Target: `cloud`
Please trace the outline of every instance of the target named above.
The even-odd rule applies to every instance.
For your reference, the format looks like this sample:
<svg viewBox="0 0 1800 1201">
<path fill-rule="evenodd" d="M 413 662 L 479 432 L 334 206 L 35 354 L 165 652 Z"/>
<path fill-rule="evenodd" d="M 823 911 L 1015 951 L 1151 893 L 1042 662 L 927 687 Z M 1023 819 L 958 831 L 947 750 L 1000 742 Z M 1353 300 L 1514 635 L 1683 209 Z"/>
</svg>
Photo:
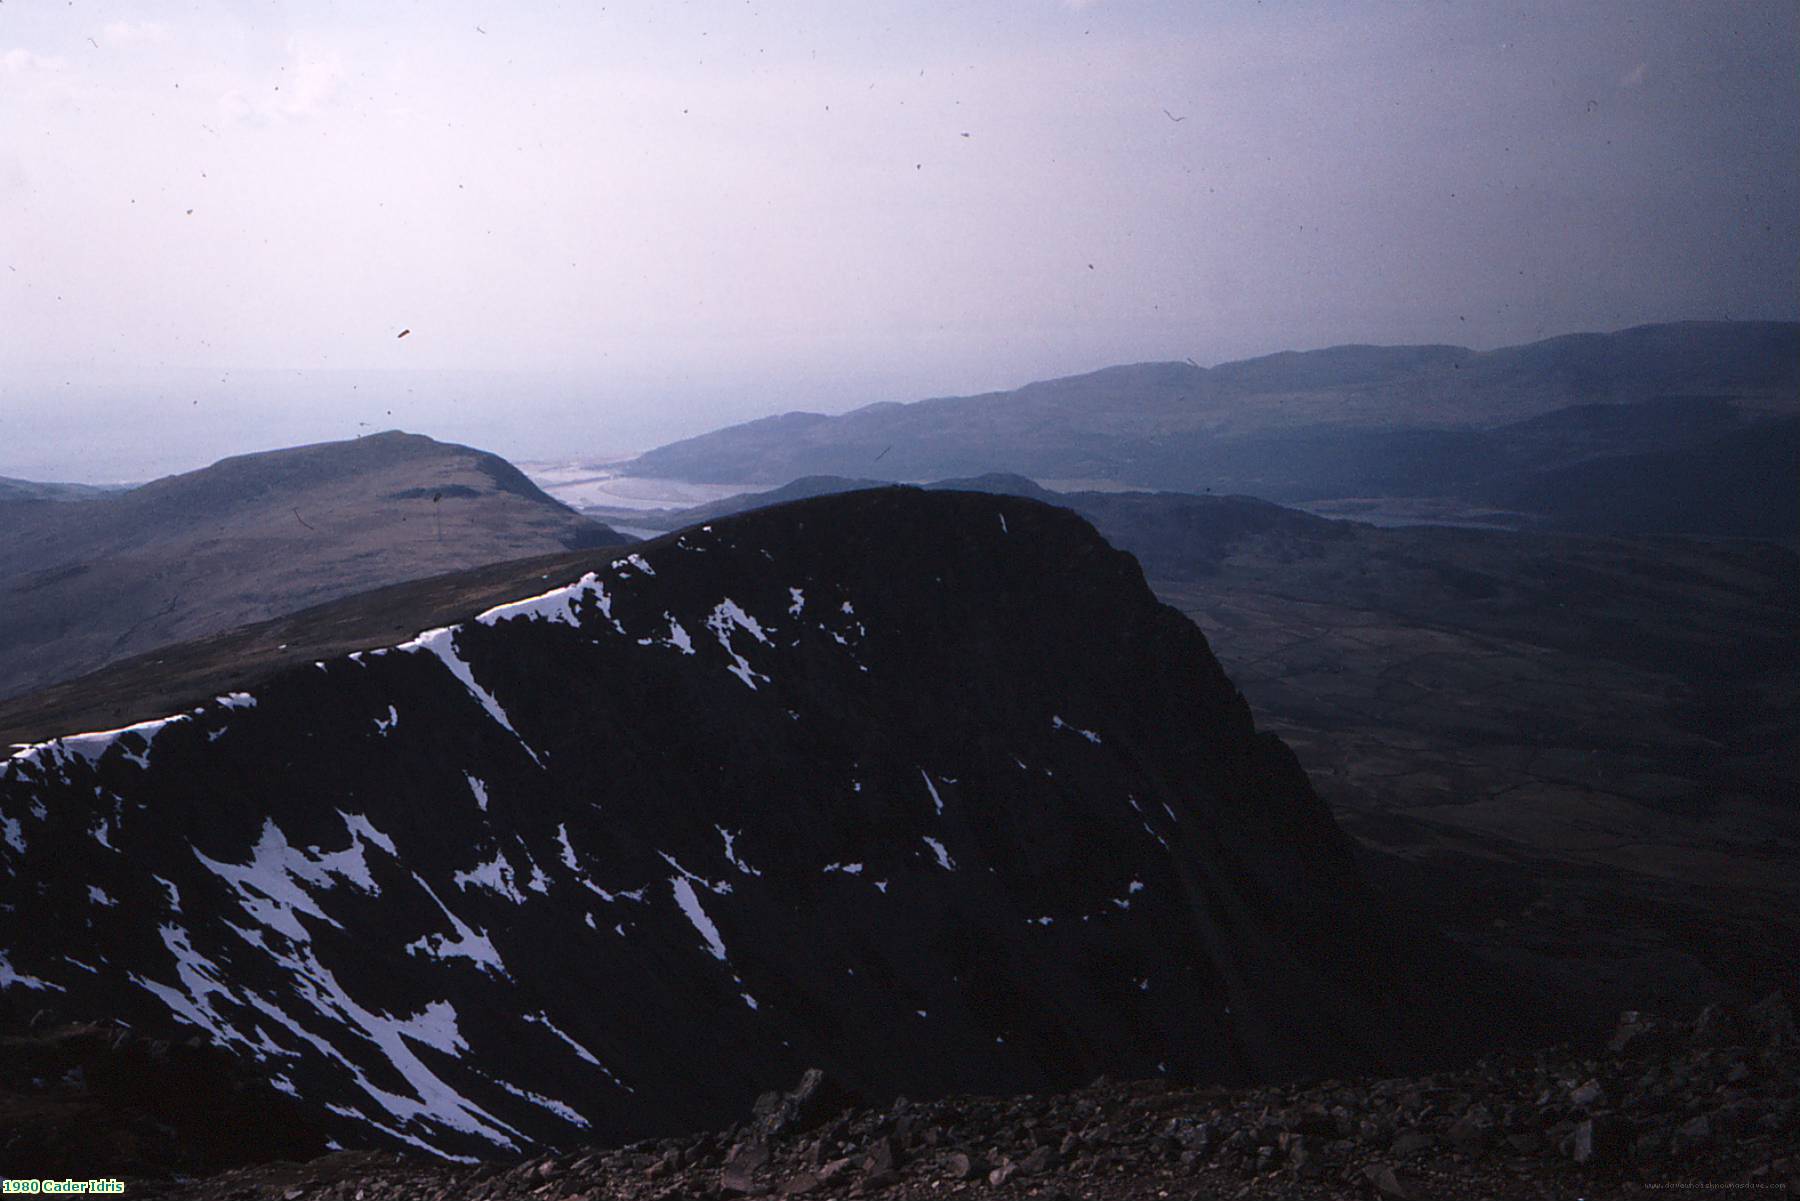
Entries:
<svg viewBox="0 0 1800 1201">
<path fill-rule="evenodd" d="M 1062 0 L 1063 7 L 1075 11 L 1084 11 L 1096 7 L 1100 0 Z"/>
<path fill-rule="evenodd" d="M 297 46 L 292 48 L 292 55 L 282 88 L 281 111 L 291 117 L 315 116 L 326 109 L 334 97 L 345 74 L 343 58 L 339 53 L 303 49 Z"/>
<path fill-rule="evenodd" d="M 43 56 L 22 48 L 16 48 L 0 54 L 0 68 L 11 74 L 20 74 L 30 71 L 57 72 L 67 68 L 67 59 L 55 56 Z"/>
<path fill-rule="evenodd" d="M 0 195 L 23 193 L 29 190 L 30 179 L 23 163 L 16 154 L 0 153 Z"/>
<path fill-rule="evenodd" d="M 1645 80 L 1649 70 L 1647 62 L 1640 62 L 1624 75 L 1619 82 L 1619 86 L 1623 88 L 1640 86 Z"/>
<path fill-rule="evenodd" d="M 105 25 L 102 30 L 102 36 L 107 43 L 114 45 L 147 44 L 160 44 L 170 40 L 167 28 L 155 22 L 140 22 L 114 21 Z"/>
<path fill-rule="evenodd" d="M 286 46 L 287 60 L 277 72 L 223 91 L 219 99 L 221 111 L 227 118 L 262 122 L 275 118 L 311 118 L 325 113 L 338 95 L 347 72 L 344 56 L 340 51 L 307 45 L 291 38 Z"/>
</svg>

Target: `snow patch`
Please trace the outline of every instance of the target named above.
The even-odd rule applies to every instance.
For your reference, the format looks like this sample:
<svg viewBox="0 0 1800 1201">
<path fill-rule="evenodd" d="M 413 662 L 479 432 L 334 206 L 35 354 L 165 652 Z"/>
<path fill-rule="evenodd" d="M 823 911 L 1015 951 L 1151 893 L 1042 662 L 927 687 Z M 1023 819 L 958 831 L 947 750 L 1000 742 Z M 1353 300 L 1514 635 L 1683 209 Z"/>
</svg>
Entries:
<svg viewBox="0 0 1800 1201">
<path fill-rule="evenodd" d="M 1068 730 L 1079 735 L 1095 745 L 1101 745 L 1102 741 L 1099 735 L 1093 731 L 1075 727 L 1067 723 L 1059 716 L 1053 716 L 1052 721 L 1053 728 L 1060 730 Z"/>
<path fill-rule="evenodd" d="M 491 626 L 501 621 L 520 619 L 564 624 L 577 628 L 582 624 L 575 610 L 582 598 L 597 587 L 598 579 L 591 571 L 575 583 L 555 588 L 538 595 L 493 607 L 477 615 L 476 621 Z"/>
<path fill-rule="evenodd" d="M 421 633 L 413 639 L 394 648 L 399 651 L 413 653 L 423 650 L 435 655 L 495 722 L 512 734 L 535 763 L 541 767 L 542 762 L 536 751 L 526 742 L 513 725 L 495 697 L 477 682 L 468 663 L 460 656 L 456 643 L 457 627 L 442 627 Z"/>
<path fill-rule="evenodd" d="M 366 839 L 379 847 L 391 856 L 397 854 L 394 842 L 386 835 L 374 827 L 365 816 L 358 814 L 351 814 L 338 810 L 338 815 L 353 836 Z M 368 885 L 368 891 L 374 891 L 372 879 Z"/>
<path fill-rule="evenodd" d="M 125 758 L 140 767 L 147 767 L 149 750 L 156 736 L 170 725 L 190 720 L 189 714 L 184 713 L 141 722 L 111 730 L 66 735 L 35 744 L 18 744 L 6 761 L 5 768 L 9 771 L 16 766 L 28 765 L 44 770 L 78 757 L 91 765 L 128 735 L 135 735 L 144 742 L 144 752 L 121 749 Z"/>
<path fill-rule="evenodd" d="M 233 1002 L 238 999 L 221 981 L 222 974 L 217 966 L 192 947 L 189 934 L 183 927 L 172 923 L 159 926 L 159 933 L 165 946 L 175 958 L 177 978 L 182 986 L 179 990 L 133 973 L 128 976 L 131 982 L 160 999 L 177 1019 L 207 1031 L 217 1043 L 250 1043 L 226 1022 L 214 1008 L 210 998 L 217 994 Z"/>
<path fill-rule="evenodd" d="M 60 992 L 65 991 L 62 986 L 39 978 L 16 971 L 11 964 L 5 951 L 0 949 L 0 991 L 10 990 L 15 985 L 36 991 L 51 990 Z"/>
<path fill-rule="evenodd" d="M 669 881 L 677 903 L 690 922 L 705 940 L 708 952 L 721 962 L 727 962 L 727 952 L 717 929 L 702 907 L 691 883 L 686 877 L 676 876 Z"/>
<path fill-rule="evenodd" d="M 480 970 L 509 979 L 503 962 L 485 931 L 470 927 L 449 909 L 423 879 L 414 873 L 413 878 L 451 923 L 455 933 L 455 938 L 439 933 L 423 936 L 406 947 L 407 953 L 440 959 L 467 958 Z"/>
<path fill-rule="evenodd" d="M 918 769 L 933 802 L 935 812 L 941 816 L 944 811 L 943 802 L 936 786 L 929 775 L 923 768 Z"/>
<path fill-rule="evenodd" d="M 714 826 L 725 842 L 725 855 L 728 862 L 740 872 L 753 876 L 762 876 L 761 871 L 751 866 L 737 855 L 735 848 L 737 835 L 721 826 Z"/>
<path fill-rule="evenodd" d="M 489 1077 L 507 1092 L 548 1111 L 570 1124 L 582 1129 L 590 1128 L 589 1121 L 567 1104 L 549 1097 L 519 1087 L 497 1077 Z"/>
<path fill-rule="evenodd" d="M 566 824 L 560 822 L 557 828 L 557 837 L 560 849 L 561 862 L 572 871 L 580 871 L 580 865 L 567 833 Z"/>
<path fill-rule="evenodd" d="M 687 869 L 668 853 L 659 851 L 658 855 L 684 879 L 697 884 L 718 895 L 729 895 L 732 891 L 732 885 L 727 881 L 711 881 Z M 641 898 L 641 889 L 636 899 Z M 625 893 L 626 896 L 634 896 L 630 893 Z"/>
<path fill-rule="evenodd" d="M 767 645 L 770 641 L 760 624 L 728 596 L 713 608 L 705 623 L 734 662 L 728 670 L 753 690 L 757 690 L 756 679 L 760 678 L 766 683 L 770 678 L 753 670 L 746 659 L 733 647 L 732 634 L 734 628 L 746 631 L 758 642 Z"/>
<path fill-rule="evenodd" d="M 196 858 L 237 893 L 241 909 L 261 926 L 277 931 L 296 943 L 310 942 L 310 932 L 297 920 L 299 914 L 342 927 L 319 908 L 305 886 L 329 891 L 339 879 L 350 881 L 365 893 L 378 894 L 364 856 L 363 835 L 346 823 L 352 844 L 344 850 L 321 854 L 313 847 L 310 854 L 291 845 L 273 818 L 266 818 L 259 840 L 252 849 L 250 862 L 240 865 L 217 861 L 193 847 Z"/>
<path fill-rule="evenodd" d="M 600 1061 L 583 1045 L 556 1026 L 544 1011 L 539 1013 L 522 1015 L 527 1023 L 542 1025 L 572 1049 L 580 1059 L 593 1066 L 601 1066 Z"/>
<path fill-rule="evenodd" d="M 469 870 L 454 872 L 452 879 L 459 889 L 465 891 L 471 884 L 483 887 L 517 904 L 523 904 L 526 898 L 516 889 L 514 870 L 502 849 L 496 849 L 494 858 Z"/>
</svg>

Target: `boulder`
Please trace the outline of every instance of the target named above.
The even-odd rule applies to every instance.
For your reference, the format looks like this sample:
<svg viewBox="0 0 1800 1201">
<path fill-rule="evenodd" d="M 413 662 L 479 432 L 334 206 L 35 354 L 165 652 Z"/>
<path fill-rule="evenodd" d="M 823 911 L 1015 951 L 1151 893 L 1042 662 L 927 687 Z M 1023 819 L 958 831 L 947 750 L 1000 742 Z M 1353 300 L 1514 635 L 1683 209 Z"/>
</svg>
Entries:
<svg viewBox="0 0 1800 1201">
<path fill-rule="evenodd" d="M 854 1098 L 819 1068 L 805 1070 L 798 1084 L 786 1092 L 771 1092 L 761 1095 L 753 1109 L 753 1122 L 765 1138 L 808 1130 L 837 1115 L 854 1103 Z"/>
</svg>

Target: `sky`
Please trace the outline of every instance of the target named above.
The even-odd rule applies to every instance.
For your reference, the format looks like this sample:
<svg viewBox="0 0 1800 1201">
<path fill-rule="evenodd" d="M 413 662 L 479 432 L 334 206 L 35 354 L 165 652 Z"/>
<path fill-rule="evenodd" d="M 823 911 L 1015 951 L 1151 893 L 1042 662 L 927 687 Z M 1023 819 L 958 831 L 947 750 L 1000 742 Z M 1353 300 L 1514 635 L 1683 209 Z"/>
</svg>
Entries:
<svg viewBox="0 0 1800 1201">
<path fill-rule="evenodd" d="M 833 0 L 595 3 L 0 0 L 0 475 L 94 481 L 141 479 L 245 451 L 401 427 L 531 460 L 613 456 L 769 413 L 984 391 L 1122 362 L 1192 358 L 1201 364 L 1348 342 L 1496 345 L 1662 320 L 1800 317 L 1800 7 L 1792 3 L 1207 3 L 1200 0 Z"/>
</svg>

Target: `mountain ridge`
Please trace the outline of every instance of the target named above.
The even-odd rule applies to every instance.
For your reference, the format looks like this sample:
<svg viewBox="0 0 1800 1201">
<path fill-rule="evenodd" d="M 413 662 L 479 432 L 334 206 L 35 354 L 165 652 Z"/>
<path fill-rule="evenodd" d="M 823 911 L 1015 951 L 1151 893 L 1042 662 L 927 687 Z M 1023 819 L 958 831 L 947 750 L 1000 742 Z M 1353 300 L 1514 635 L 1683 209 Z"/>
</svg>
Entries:
<svg viewBox="0 0 1800 1201">
<path fill-rule="evenodd" d="M 255 686 L 118 734 L 62 737 L 15 753 L 0 773 L 6 983 L 82 1016 L 188 1023 L 263 1069 L 344 1139 L 398 1142 L 453 1155 L 694 1127 L 818 1062 L 869 1096 L 1046 1087 L 1109 1070 L 1237 1080 L 1342 1071 L 1450 1045 L 1443 1012 L 1402 1012 L 1393 1003 L 1415 970 L 1376 917 L 1343 838 L 1280 740 L 1261 734 L 1196 627 L 1150 595 L 1139 567 L 1072 514 L 1020 498 L 893 489 L 797 502 L 658 540 L 562 586 L 380 650 L 282 667 Z"/>
<path fill-rule="evenodd" d="M 1343 347 L 1272 355 L 1204 368 L 1178 362 L 1125 365 L 978 395 L 870 405 L 835 416 L 796 412 L 736 425 L 658 447 L 623 465 L 624 472 L 702 482 L 776 484 L 807 476 L 869 477 L 908 482 L 1006 472 L 1042 481 L 1103 481 L 1161 490 L 1241 493 L 1284 503 L 1375 497 L 1449 498 L 1473 507 L 1536 472 L 1644 449 L 1674 449 L 1800 417 L 1800 324 L 1694 322 L 1563 337 L 1481 353 L 1453 347 Z M 1597 436 L 1601 423 L 1555 416 L 1616 407 L 1615 447 Z M 1738 511 L 1727 506 L 1709 532 L 1735 534 Z M 1552 523 L 1580 516 L 1552 510 L 1541 515 Z M 1777 519 L 1759 510 L 1757 529 Z M 1730 479 L 1711 477 L 1713 487 L 1729 489 Z"/>
</svg>

